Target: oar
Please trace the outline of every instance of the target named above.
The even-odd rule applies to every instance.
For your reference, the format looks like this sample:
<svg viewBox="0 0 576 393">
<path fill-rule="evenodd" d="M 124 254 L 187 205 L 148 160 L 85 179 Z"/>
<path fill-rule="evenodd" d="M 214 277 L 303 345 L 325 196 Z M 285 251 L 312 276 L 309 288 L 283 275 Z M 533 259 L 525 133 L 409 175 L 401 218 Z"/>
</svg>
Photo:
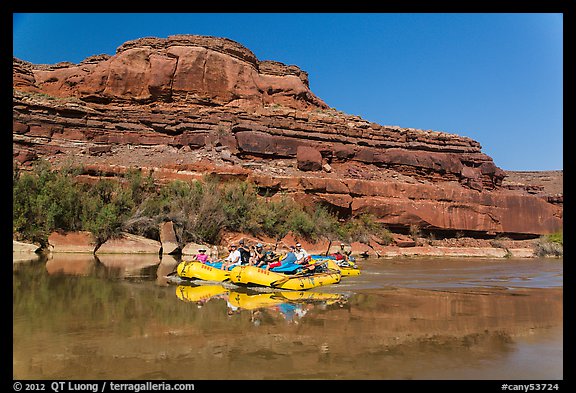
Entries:
<svg viewBox="0 0 576 393">
<path fill-rule="evenodd" d="M 270 283 L 270 286 L 276 287 L 281 285 L 285 283 L 289 280 L 293 278 L 296 278 L 309 276 L 314 274 L 313 269 L 309 268 L 313 266 L 315 267 L 325 262 L 321 261 L 315 263 L 309 264 L 305 266 L 302 267 L 308 270 L 303 272 L 302 272 L 292 275 L 285 275 L 287 276 L 280 279 Z"/>
<path fill-rule="evenodd" d="M 328 256 L 331 246 L 332 242 L 332 240 L 330 240 L 329 243 L 328 247 L 326 251 L 325 256 Z"/>
<path fill-rule="evenodd" d="M 286 277 L 279 279 L 270 283 L 270 286 L 275 287 L 279 286 L 285 283 L 290 279 L 304 276 L 304 274 L 302 273 L 298 273 L 293 275 L 287 275 L 286 273 Z"/>
<path fill-rule="evenodd" d="M 300 274 L 290 275 L 283 278 L 270 283 L 270 286 L 275 288 L 279 287 L 291 279 L 295 278 L 299 278 L 309 276 L 313 274 L 307 273 L 303 273 L 305 274 Z"/>
</svg>

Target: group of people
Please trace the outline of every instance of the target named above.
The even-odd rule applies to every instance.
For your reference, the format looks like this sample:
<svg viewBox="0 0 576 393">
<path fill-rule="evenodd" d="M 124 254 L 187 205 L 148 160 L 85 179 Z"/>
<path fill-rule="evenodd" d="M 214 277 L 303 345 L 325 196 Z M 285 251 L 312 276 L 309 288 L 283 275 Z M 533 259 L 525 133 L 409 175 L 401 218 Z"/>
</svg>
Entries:
<svg viewBox="0 0 576 393">
<path fill-rule="evenodd" d="M 289 262 L 301 265 L 309 263 L 311 256 L 302 247 L 299 242 L 294 246 L 290 246 L 288 253 L 284 256 L 274 252 L 271 245 L 265 247 L 260 243 L 249 247 L 245 244 L 244 240 L 240 240 L 237 245 L 233 243 L 228 246 L 229 255 L 222 260 L 222 269 L 229 270 L 236 266 L 245 265 L 251 265 L 268 270 L 272 268 L 281 266 L 285 263 Z M 221 262 L 219 261 L 213 261 L 206 253 L 206 249 L 199 249 L 195 259 L 203 263 Z"/>
<path fill-rule="evenodd" d="M 222 262 L 221 268 L 225 270 L 231 270 L 233 267 L 243 265 L 251 265 L 268 270 L 277 267 L 290 263 L 298 265 L 306 265 L 310 263 L 312 256 L 304 249 L 300 243 L 289 247 L 288 251 L 284 256 L 273 251 L 271 244 L 265 247 L 260 243 L 250 246 L 246 246 L 244 240 L 240 240 L 237 246 L 234 242 L 228 246 L 229 255 L 221 261 L 216 260 L 212 261 L 206 253 L 206 249 L 199 249 L 195 259 L 203 263 L 209 263 Z M 350 252 L 346 252 L 344 248 L 345 244 L 341 244 L 340 250 L 332 254 L 336 260 L 348 260 Z"/>
</svg>

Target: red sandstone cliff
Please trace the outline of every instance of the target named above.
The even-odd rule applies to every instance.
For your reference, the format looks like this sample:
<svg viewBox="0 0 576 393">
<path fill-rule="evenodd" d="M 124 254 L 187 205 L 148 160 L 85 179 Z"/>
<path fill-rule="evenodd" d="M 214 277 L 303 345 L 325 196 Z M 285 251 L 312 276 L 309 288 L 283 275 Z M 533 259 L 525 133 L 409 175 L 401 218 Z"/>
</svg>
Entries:
<svg viewBox="0 0 576 393">
<path fill-rule="evenodd" d="M 536 195 L 501 186 L 506 175 L 482 150 L 479 143 L 468 138 L 441 132 L 378 125 L 331 109 L 310 91 L 307 74 L 297 67 L 257 59 L 251 51 L 228 39 L 201 36 L 179 35 L 166 38 L 143 38 L 122 44 L 114 56 L 103 55 L 90 57 L 79 64 L 34 65 L 17 59 L 13 59 L 13 155 L 18 165 L 27 165 L 42 156 L 55 164 L 70 162 L 84 165 L 86 177 L 96 173 L 115 175 L 135 166 L 152 171 L 158 181 L 197 179 L 207 172 L 253 181 L 263 192 L 287 192 L 303 203 L 319 202 L 327 205 L 344 217 L 367 212 L 373 213 L 387 226 L 405 229 L 413 225 L 432 230 L 457 231 L 480 234 L 537 235 L 555 232 L 562 228 L 562 196 Z"/>
</svg>

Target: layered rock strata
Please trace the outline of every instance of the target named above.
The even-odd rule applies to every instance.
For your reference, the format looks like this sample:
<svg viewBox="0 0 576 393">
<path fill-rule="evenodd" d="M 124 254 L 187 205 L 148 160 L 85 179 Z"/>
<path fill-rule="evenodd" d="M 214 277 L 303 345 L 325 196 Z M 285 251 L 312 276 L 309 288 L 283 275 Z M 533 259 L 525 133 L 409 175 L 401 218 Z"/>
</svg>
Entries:
<svg viewBox="0 0 576 393">
<path fill-rule="evenodd" d="M 78 64 L 34 65 L 15 58 L 13 64 L 13 156 L 18 165 L 25 166 L 43 157 L 57 165 L 68 162 L 84 165 L 86 175 L 118 175 L 135 166 L 151 173 L 160 181 L 197 179 L 208 173 L 255 182 L 263 194 L 285 193 L 304 203 L 322 202 L 343 217 L 372 212 L 382 222 L 394 228 L 406 229 L 413 225 L 432 230 L 535 236 L 562 229 L 562 203 L 501 187 L 506 174 L 482 151 L 479 143 L 469 138 L 443 132 L 380 125 L 332 109 L 310 91 L 307 74 L 298 68 L 271 61 L 259 61 L 250 50 L 230 40 L 212 37 L 180 35 L 165 39 L 145 38 L 122 44 L 114 56 L 93 56 Z"/>
</svg>

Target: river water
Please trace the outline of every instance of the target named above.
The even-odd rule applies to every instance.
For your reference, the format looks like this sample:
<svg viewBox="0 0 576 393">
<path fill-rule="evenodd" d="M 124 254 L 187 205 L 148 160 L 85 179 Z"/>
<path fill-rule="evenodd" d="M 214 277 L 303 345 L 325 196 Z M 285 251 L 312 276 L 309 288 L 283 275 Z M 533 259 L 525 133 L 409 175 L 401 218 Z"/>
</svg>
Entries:
<svg viewBox="0 0 576 393">
<path fill-rule="evenodd" d="M 13 378 L 23 380 L 311 380 L 563 380 L 563 259 L 441 259 L 407 258 L 358 261 L 363 273 L 355 277 L 343 277 L 341 283 L 304 292 L 255 290 L 228 285 L 211 285 L 180 281 L 171 275 L 179 261 L 170 256 L 110 255 L 56 254 L 53 258 L 13 261 Z"/>
</svg>

